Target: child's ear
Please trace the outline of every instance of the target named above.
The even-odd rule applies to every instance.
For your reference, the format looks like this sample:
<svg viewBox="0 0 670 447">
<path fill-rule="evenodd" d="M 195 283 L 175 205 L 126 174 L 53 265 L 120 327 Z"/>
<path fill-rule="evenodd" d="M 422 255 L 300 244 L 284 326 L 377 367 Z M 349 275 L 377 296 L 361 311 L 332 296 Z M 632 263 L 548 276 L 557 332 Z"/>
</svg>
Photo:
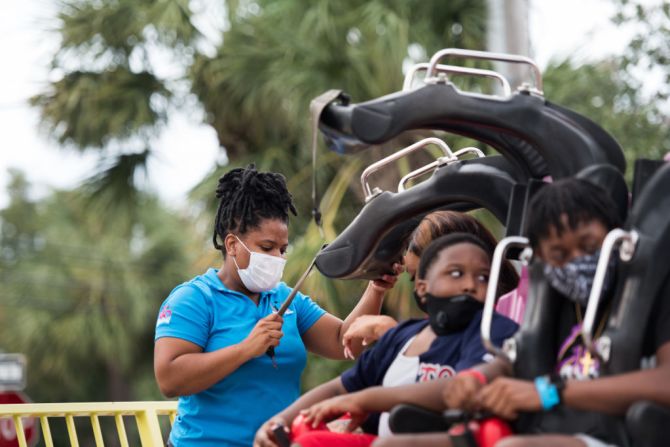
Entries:
<svg viewBox="0 0 670 447">
<path fill-rule="evenodd" d="M 427 283 L 426 281 L 422 279 L 416 278 L 415 281 L 415 290 L 417 294 L 421 299 L 421 301 L 424 301 L 424 297 L 427 291 Z"/>
</svg>

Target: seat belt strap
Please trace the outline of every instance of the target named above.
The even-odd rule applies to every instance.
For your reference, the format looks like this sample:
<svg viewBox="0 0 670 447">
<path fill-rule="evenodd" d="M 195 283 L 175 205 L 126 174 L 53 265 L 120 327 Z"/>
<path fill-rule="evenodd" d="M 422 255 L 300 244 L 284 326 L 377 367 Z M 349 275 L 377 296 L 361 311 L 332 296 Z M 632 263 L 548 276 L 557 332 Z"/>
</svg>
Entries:
<svg viewBox="0 0 670 447">
<path fill-rule="evenodd" d="M 312 128 L 312 141 L 311 145 L 312 159 L 312 215 L 322 237 L 325 238 L 322 223 L 322 218 L 319 201 L 317 195 L 317 183 L 316 179 L 317 167 L 317 152 L 319 125 L 319 121 L 321 114 L 327 105 L 331 103 L 341 95 L 342 90 L 333 89 L 325 92 L 312 100 L 310 104 L 310 113 Z"/>
</svg>

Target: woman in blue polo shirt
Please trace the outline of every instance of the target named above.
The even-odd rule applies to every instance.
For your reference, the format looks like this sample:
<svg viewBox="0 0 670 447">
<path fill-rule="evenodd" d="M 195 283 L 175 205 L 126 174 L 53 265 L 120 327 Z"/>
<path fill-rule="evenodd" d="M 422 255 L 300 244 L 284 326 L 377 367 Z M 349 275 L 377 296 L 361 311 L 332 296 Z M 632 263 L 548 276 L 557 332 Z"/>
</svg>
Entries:
<svg viewBox="0 0 670 447">
<path fill-rule="evenodd" d="M 155 375 L 162 393 L 169 397 L 179 396 L 178 413 L 168 442 L 176 447 L 199 446 L 251 446 L 256 431 L 264 421 L 293 402 L 300 394 L 300 377 L 306 362 L 306 349 L 329 358 L 344 359 L 341 337 L 353 320 L 363 314 L 379 314 L 385 288 L 396 279 L 388 276 L 376 285 L 371 285 L 345 321 L 327 313 L 308 297 L 299 293 L 282 318 L 274 313 L 292 290 L 281 280 L 288 243 L 288 216 L 296 211 L 282 174 L 258 171 L 251 165 L 246 168 L 233 169 L 220 178 L 216 193 L 220 201 L 214 225 L 214 246 L 223 252 L 223 265 L 176 287 L 161 306 L 156 326 L 154 360 Z M 275 347 L 275 364 L 265 353 L 270 346 Z"/>
</svg>

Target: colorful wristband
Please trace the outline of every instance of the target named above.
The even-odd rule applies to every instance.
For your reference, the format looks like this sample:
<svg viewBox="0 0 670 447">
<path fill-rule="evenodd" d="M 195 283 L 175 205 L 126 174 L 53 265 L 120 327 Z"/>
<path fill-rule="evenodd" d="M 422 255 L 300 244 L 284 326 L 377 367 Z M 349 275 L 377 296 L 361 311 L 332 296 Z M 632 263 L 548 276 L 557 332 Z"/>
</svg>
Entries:
<svg viewBox="0 0 670 447">
<path fill-rule="evenodd" d="M 469 375 L 473 376 L 478 379 L 481 385 L 485 385 L 489 382 L 488 381 L 487 377 L 480 371 L 475 369 L 467 369 L 459 372 L 458 375 Z"/>
<path fill-rule="evenodd" d="M 534 379 L 534 383 L 544 410 L 549 410 L 559 404 L 561 400 L 558 389 L 555 384 L 551 383 L 547 376 L 540 376 Z"/>
</svg>

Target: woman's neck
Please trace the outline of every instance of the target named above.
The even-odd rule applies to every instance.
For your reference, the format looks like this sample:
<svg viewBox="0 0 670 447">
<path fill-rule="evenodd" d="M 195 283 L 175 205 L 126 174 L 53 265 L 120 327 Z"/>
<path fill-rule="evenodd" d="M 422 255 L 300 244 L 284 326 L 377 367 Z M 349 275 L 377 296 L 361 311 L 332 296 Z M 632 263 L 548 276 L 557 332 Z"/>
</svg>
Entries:
<svg viewBox="0 0 670 447">
<path fill-rule="evenodd" d="M 241 293 L 245 295 L 258 305 L 260 294 L 249 291 L 240 280 L 234 265 L 231 267 L 225 260 L 224 263 L 216 274 L 227 289 Z"/>
</svg>

